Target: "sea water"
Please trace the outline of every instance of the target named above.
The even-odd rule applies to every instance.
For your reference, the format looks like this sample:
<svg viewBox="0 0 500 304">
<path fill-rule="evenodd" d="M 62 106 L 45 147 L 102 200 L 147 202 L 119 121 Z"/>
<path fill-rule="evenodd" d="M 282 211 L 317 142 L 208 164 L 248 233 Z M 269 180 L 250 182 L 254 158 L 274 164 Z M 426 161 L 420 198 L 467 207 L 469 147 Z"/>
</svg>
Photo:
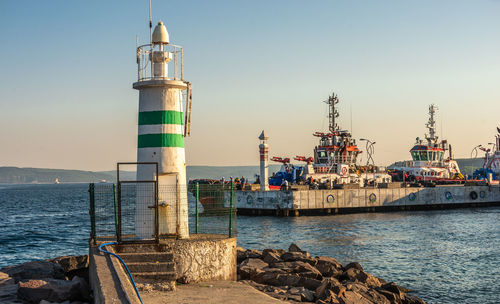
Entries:
<svg viewBox="0 0 500 304">
<path fill-rule="evenodd" d="M 333 256 L 343 263 L 357 261 L 370 273 L 414 290 L 416 295 L 431 303 L 500 303 L 500 207 L 432 211 L 422 211 L 280 218 L 276 217 L 254 217 L 238 216 L 238 246 L 252 249 L 279 248 L 287 249 L 292 241 L 313 255 Z M 90 232 L 88 184 L 55 184 L 51 185 L 0 185 L 0 267 L 65 255 L 88 254 L 88 240 Z"/>
</svg>

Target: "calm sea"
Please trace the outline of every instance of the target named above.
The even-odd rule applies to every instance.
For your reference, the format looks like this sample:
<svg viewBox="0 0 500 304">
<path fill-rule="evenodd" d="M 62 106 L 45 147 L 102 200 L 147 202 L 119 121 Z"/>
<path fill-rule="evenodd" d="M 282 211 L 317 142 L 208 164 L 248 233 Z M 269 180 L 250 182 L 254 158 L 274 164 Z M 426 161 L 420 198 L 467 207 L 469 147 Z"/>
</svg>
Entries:
<svg viewBox="0 0 500 304">
<path fill-rule="evenodd" d="M 278 218 L 270 217 L 238 217 L 238 244 L 243 247 L 255 249 L 274 248 L 287 248 L 292 241 L 314 255 L 325 255 L 334 257 L 342 262 L 359 261 L 368 272 L 410 288 L 429 303 L 500 303 L 500 208 L 490 208 L 419 212 L 362 214 L 321 217 Z M 89 234 L 88 195 L 86 184 L 59 184 L 55 185 L 0 185 L 0 267 L 35 260 L 65 255 L 86 254 Z"/>
</svg>

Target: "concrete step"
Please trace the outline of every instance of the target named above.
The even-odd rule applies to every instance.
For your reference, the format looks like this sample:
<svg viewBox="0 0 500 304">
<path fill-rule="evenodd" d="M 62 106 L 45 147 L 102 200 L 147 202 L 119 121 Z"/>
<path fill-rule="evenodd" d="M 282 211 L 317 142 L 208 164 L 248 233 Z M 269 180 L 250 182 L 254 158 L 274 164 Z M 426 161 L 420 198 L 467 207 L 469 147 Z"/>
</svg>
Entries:
<svg viewBox="0 0 500 304">
<path fill-rule="evenodd" d="M 134 253 L 155 252 L 167 252 L 169 251 L 169 247 L 164 244 L 122 244 L 120 245 L 115 245 L 115 251 L 117 254 L 126 253 Z"/>
<path fill-rule="evenodd" d="M 132 274 L 137 273 L 144 273 L 149 272 L 153 273 L 170 272 L 175 272 L 175 263 L 171 262 L 151 263 L 136 262 L 138 263 L 127 263 L 127 265 L 129 269 Z"/>
<path fill-rule="evenodd" d="M 153 283 L 161 281 L 175 281 L 176 279 L 176 273 L 174 272 L 136 272 L 138 273 L 133 273 L 132 275 L 135 281 L 141 283 Z"/>
<path fill-rule="evenodd" d="M 130 263 L 142 262 L 143 263 L 170 262 L 173 262 L 173 252 L 138 252 L 136 253 L 117 253 L 127 264 Z"/>
</svg>

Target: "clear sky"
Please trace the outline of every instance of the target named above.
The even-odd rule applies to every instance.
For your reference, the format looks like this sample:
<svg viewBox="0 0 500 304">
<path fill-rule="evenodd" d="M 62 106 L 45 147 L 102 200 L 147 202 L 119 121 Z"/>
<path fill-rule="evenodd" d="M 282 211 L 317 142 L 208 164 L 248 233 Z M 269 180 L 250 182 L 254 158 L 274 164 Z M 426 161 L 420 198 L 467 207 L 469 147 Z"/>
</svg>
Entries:
<svg viewBox="0 0 500 304">
<path fill-rule="evenodd" d="M 452 144 L 456 157 L 468 157 L 474 145 L 491 143 L 500 121 L 500 1 L 438 1 L 284 1 L 153 1 L 153 21 L 165 21 L 171 41 L 184 47 L 185 78 L 193 83 L 192 136 L 186 140 L 187 165 L 258 165 L 258 136 L 263 128 L 269 134 L 270 156 L 311 155 L 317 140 L 310 134 L 327 129 L 326 106 L 323 102 L 333 90 L 340 96 L 341 127 L 350 129 L 352 112 L 353 137 L 375 140 L 375 162 L 385 164 L 409 158 L 408 152 L 417 136 L 424 137 L 428 104 L 438 104 L 438 130 Z M 135 46 L 137 34 L 142 43 L 147 43 L 148 1 L 3 1 L 0 6 L 0 166 L 14 166 L 95 170 L 113 170 L 117 161 L 136 161 L 138 92 L 131 87 L 136 78 Z"/>
</svg>

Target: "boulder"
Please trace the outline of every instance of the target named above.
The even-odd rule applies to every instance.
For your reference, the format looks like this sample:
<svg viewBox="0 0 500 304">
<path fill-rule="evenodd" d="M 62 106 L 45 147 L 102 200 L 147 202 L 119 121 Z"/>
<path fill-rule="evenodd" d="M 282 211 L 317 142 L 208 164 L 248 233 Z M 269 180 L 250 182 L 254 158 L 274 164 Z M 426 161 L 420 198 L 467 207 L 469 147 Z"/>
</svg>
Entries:
<svg viewBox="0 0 500 304">
<path fill-rule="evenodd" d="M 334 286 L 329 290 L 328 291 L 330 297 L 334 296 L 333 295 L 337 298 L 338 298 L 342 297 L 345 293 L 346 292 L 346 288 L 342 285 L 338 285 Z"/>
<path fill-rule="evenodd" d="M 246 280 L 241 281 L 241 282 L 249 285 L 261 291 L 274 298 L 276 298 L 282 300 L 286 300 L 287 298 L 287 290 L 283 288 L 260 284 L 252 281 Z"/>
<path fill-rule="evenodd" d="M 390 303 L 401 304 L 402 302 L 402 300 L 400 296 L 399 295 L 386 290 L 381 289 L 377 289 L 377 292 L 382 295 L 388 299 Z"/>
<path fill-rule="evenodd" d="M 0 285 L 0 303 L 4 303 L 16 301 L 17 299 L 17 295 L 18 285 L 16 284 L 2 284 L 4 285 Z"/>
<path fill-rule="evenodd" d="M 286 262 L 297 261 L 302 261 L 310 264 L 313 266 L 317 263 L 316 259 L 310 257 L 309 253 L 293 252 L 287 252 L 281 255 L 281 259 Z"/>
<path fill-rule="evenodd" d="M 382 289 L 391 292 L 400 296 L 401 297 L 406 293 L 411 292 L 411 290 L 405 288 L 398 285 L 393 282 L 391 282 L 389 283 L 384 284 L 378 289 Z"/>
<path fill-rule="evenodd" d="M 296 272 L 312 272 L 317 273 L 320 277 L 321 275 L 321 273 L 313 266 L 308 263 L 301 261 L 295 261 L 290 264 L 293 271 Z"/>
<path fill-rule="evenodd" d="M 52 302 L 62 302 L 68 300 L 72 301 L 76 300 L 80 300 L 84 298 L 88 298 L 88 293 L 86 297 L 80 293 L 82 293 L 81 280 L 74 280 L 70 281 L 64 280 L 51 279 L 39 280 L 33 279 L 19 282 L 18 297 L 24 301 L 30 303 L 38 303 L 43 300 L 46 300 Z"/>
<path fill-rule="evenodd" d="M 367 291 L 371 288 L 366 285 L 362 283 L 355 281 L 357 282 L 352 282 L 345 285 L 347 290 L 350 291 L 357 293 L 367 292 Z"/>
<path fill-rule="evenodd" d="M 358 294 L 352 291 L 345 291 L 345 293 L 340 297 L 339 298 L 339 302 L 342 304 L 373 304 L 372 302 Z"/>
<path fill-rule="evenodd" d="M 424 304 L 427 303 L 423 300 L 415 296 L 409 294 L 405 294 L 402 300 L 402 303 L 405 304 Z"/>
<path fill-rule="evenodd" d="M 280 269 L 287 272 L 292 272 L 293 264 L 293 262 L 279 262 L 275 263 L 270 263 L 269 266 L 271 268 L 275 268 Z"/>
<path fill-rule="evenodd" d="M 305 291 L 302 295 L 301 293 L 302 301 L 303 302 L 314 302 L 315 297 L 314 296 L 314 292 L 309 290 L 305 289 Z"/>
<path fill-rule="evenodd" d="M 264 270 L 261 272 L 257 272 L 253 275 L 250 276 L 250 279 L 258 283 L 276 286 L 281 286 L 281 283 L 279 279 L 279 276 L 287 273 L 279 269 L 270 269 L 268 270 Z"/>
<path fill-rule="evenodd" d="M 63 268 L 65 275 L 68 279 L 72 279 L 75 276 L 86 278 L 88 281 L 88 261 L 89 263 L 88 255 L 84 255 L 80 256 L 64 256 L 53 259 L 47 260 L 48 261 L 59 265 Z"/>
<path fill-rule="evenodd" d="M 315 279 L 320 281 L 324 278 L 323 277 L 318 271 L 304 271 L 306 272 L 302 272 L 298 273 L 301 277 Z"/>
<path fill-rule="evenodd" d="M 302 300 L 302 299 L 301 295 L 290 294 L 286 294 L 288 295 L 286 296 L 288 301 L 301 302 Z"/>
<path fill-rule="evenodd" d="M 264 253 L 263 251 L 262 258 L 263 256 L 262 260 L 267 263 L 271 264 L 272 263 L 277 263 L 281 261 L 280 256 L 278 253 L 272 252 L 268 252 Z"/>
<path fill-rule="evenodd" d="M 352 262 L 348 264 L 344 267 L 344 271 L 348 270 L 349 269 L 354 268 L 362 271 L 364 270 L 361 265 L 357 262 Z"/>
<path fill-rule="evenodd" d="M 243 252 L 239 251 L 237 251 L 237 263 L 239 264 L 245 260 L 249 258 L 256 259 L 260 259 L 262 255 L 262 254 L 260 251 L 256 250 L 247 250 Z"/>
<path fill-rule="evenodd" d="M 299 252 L 287 252 L 281 255 L 281 259 L 284 261 L 297 261 L 302 259 L 307 258 L 303 253 Z"/>
<path fill-rule="evenodd" d="M 326 278 L 321 281 L 321 282 L 319 286 L 315 289 L 316 297 L 323 300 L 330 296 L 329 291 L 334 289 L 333 288 L 337 286 L 342 286 L 339 281 L 334 278 Z"/>
<path fill-rule="evenodd" d="M 293 261 L 291 262 L 284 262 L 276 263 L 269 265 L 275 268 L 280 269 L 287 272 L 292 273 L 296 273 L 303 277 L 307 277 L 315 279 L 322 280 L 322 276 L 320 272 L 316 268 L 312 266 L 308 263 L 301 261 Z"/>
<path fill-rule="evenodd" d="M 324 300 L 319 299 L 314 303 L 319 304 L 340 304 L 338 298 L 334 297 L 331 296 Z"/>
<path fill-rule="evenodd" d="M 256 258 L 248 258 L 242 262 L 239 266 L 241 268 L 246 267 L 258 269 L 261 269 L 270 265 L 260 259 Z"/>
<path fill-rule="evenodd" d="M 71 281 L 79 284 L 80 291 L 80 295 L 79 300 L 83 300 L 85 302 L 91 302 L 91 294 L 90 287 L 86 280 L 84 278 L 75 276 Z M 174 290 L 175 290 L 176 285 L 171 283 L 173 282 L 162 282 L 164 283 L 159 283 L 159 285 L 164 286 L 169 285 L 173 285 L 173 291 Z M 165 288 L 159 290 L 167 290 L 166 287 L 163 287 Z M 172 289 L 168 289 L 168 290 L 172 290 Z"/>
<path fill-rule="evenodd" d="M 14 279 L 16 283 L 22 280 L 33 279 L 44 279 L 48 278 L 59 279 L 65 279 L 64 270 L 60 265 L 53 263 L 45 261 L 32 261 L 34 262 L 29 262 L 15 266 L 11 266 L 0 269 L 0 271 L 5 273 Z"/>
<path fill-rule="evenodd" d="M 245 256 L 245 252 L 246 252 L 244 248 L 237 246 L 236 249 L 237 264 L 239 264 L 244 261 L 247 257 Z"/>
<path fill-rule="evenodd" d="M 2 272 L 0 272 L 0 286 L 5 285 L 10 285 L 15 284 L 15 280 L 6 273 Z"/>
<path fill-rule="evenodd" d="M 376 277 L 379 281 L 381 284 L 382 285 L 388 284 L 389 283 L 385 280 L 381 278 L 377 277 Z"/>
<path fill-rule="evenodd" d="M 302 250 L 299 246 L 294 243 L 292 243 L 289 247 L 288 251 L 290 252 L 294 252 L 307 253 L 307 252 Z"/>
<path fill-rule="evenodd" d="M 372 289 L 369 289 L 369 290 L 362 292 L 356 292 L 364 298 L 369 300 L 370 302 L 380 304 L 391 304 L 391 302 L 383 295 Z"/>
<path fill-rule="evenodd" d="M 340 276 L 343 272 L 343 270 L 342 266 L 337 260 L 333 258 L 320 256 L 316 258 L 316 265 L 314 266 L 323 276 L 328 277 L 336 277 Z"/>
<path fill-rule="evenodd" d="M 280 256 L 286 252 L 285 250 L 281 249 L 264 249 L 262 252 L 262 256 L 265 256 L 266 254 L 271 252 L 278 255 L 279 256 Z"/>
<path fill-rule="evenodd" d="M 254 268 L 248 267 L 240 267 L 242 268 L 238 268 L 238 275 L 240 278 L 241 279 L 245 280 L 247 279 L 254 280 L 265 273 L 266 272 L 261 269 Z"/>
<path fill-rule="evenodd" d="M 306 288 L 306 289 L 315 290 L 321 285 L 321 281 L 316 279 L 305 277 L 301 277 L 299 282 L 299 286 L 302 286 Z"/>
<path fill-rule="evenodd" d="M 286 274 L 282 275 L 279 275 L 278 278 L 279 281 L 281 286 L 300 286 L 301 277 L 295 274 Z"/>
<path fill-rule="evenodd" d="M 363 283 L 371 287 L 379 287 L 382 285 L 380 281 L 374 276 L 370 274 L 356 268 L 349 268 L 342 274 L 341 279 L 343 280 L 358 281 Z"/>
<path fill-rule="evenodd" d="M 302 302 L 313 302 L 314 300 L 314 292 L 303 287 L 293 287 L 288 290 L 287 294 L 299 295 Z"/>
</svg>

